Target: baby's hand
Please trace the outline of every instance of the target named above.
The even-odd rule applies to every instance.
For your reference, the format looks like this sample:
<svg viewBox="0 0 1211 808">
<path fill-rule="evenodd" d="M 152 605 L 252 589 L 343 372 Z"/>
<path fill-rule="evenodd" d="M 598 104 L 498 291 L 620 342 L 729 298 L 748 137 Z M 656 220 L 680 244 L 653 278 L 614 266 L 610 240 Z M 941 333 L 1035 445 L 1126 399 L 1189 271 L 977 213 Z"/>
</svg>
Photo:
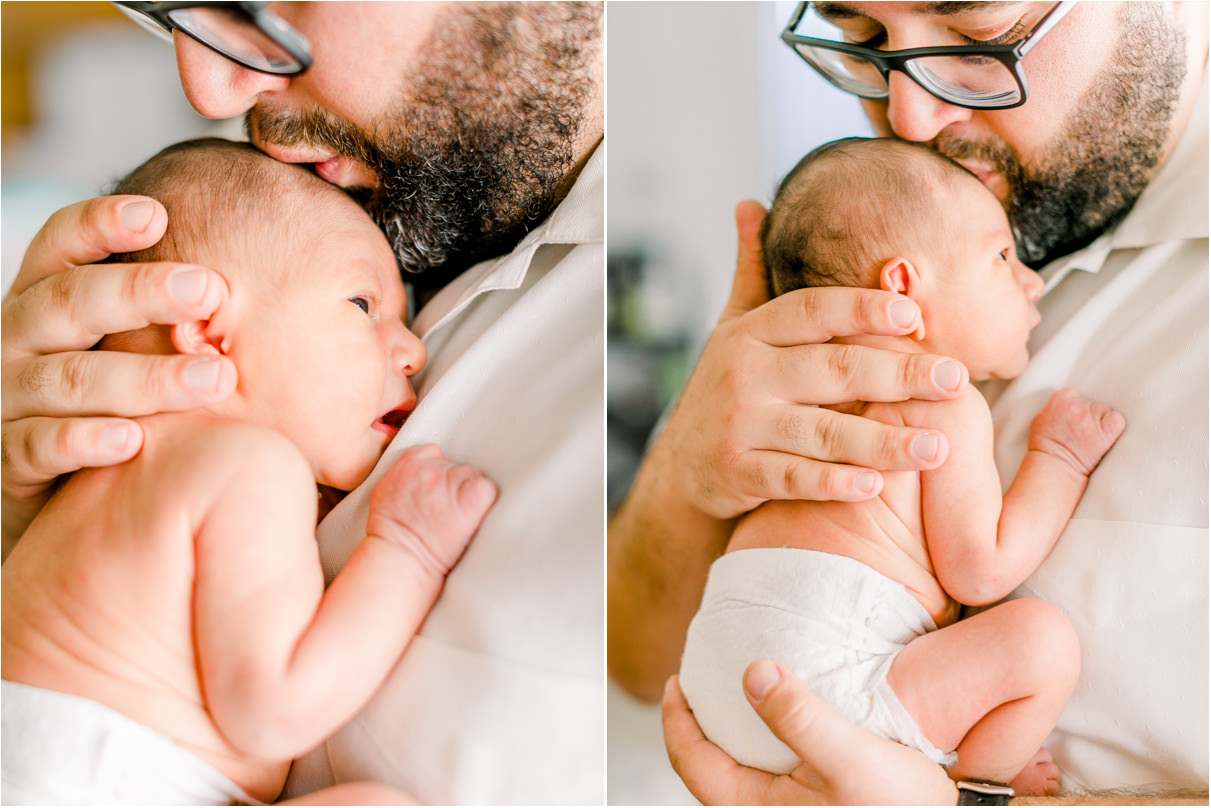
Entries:
<svg viewBox="0 0 1211 808">
<path fill-rule="evenodd" d="M 443 577 L 454 566 L 497 497 L 497 488 L 477 467 L 456 464 L 446 459 L 437 445 L 429 444 L 408 449 L 375 487 L 371 497 L 367 534 L 398 544 L 413 554 L 429 572 Z"/>
<path fill-rule="evenodd" d="M 1110 407 L 1085 400 L 1073 388 L 1067 387 L 1053 394 L 1042 411 L 1032 421 L 1027 448 L 1050 454 L 1068 463 L 1077 471 L 1087 477 L 1125 429 L 1125 418 Z"/>
</svg>

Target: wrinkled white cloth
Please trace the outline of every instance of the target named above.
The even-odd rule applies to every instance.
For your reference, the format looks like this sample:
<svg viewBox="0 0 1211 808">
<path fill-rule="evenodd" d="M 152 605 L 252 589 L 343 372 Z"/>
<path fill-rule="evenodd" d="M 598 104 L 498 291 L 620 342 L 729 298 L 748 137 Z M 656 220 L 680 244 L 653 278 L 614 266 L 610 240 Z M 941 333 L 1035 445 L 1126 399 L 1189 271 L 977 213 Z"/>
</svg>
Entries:
<svg viewBox="0 0 1211 808">
<path fill-rule="evenodd" d="M 0 797 L 5 805 L 229 805 L 233 800 L 261 805 L 213 766 L 166 737 L 97 702 L 80 697 L 4 680 L 0 685 L 0 712 L 2 716 Z"/>
<path fill-rule="evenodd" d="M 415 379 L 420 401 L 370 478 L 346 498 L 319 526 L 320 553 L 330 580 L 364 535 L 370 491 L 405 447 L 434 441 L 451 459 L 480 466 L 499 487 L 501 495 L 446 584 L 420 633 L 375 698 L 342 731 L 294 766 L 286 791 L 291 796 L 336 782 L 367 778 L 392 783 L 426 804 L 601 804 L 605 801 L 604 640 L 604 145 L 597 148 L 559 208 L 508 255 L 473 267 L 451 283 L 421 310 L 412 326 L 428 347 L 429 364 Z"/>
<path fill-rule="evenodd" d="M 1030 340 L 1031 362 L 1021 377 L 986 389 L 995 423 L 997 467 L 1007 487 L 1026 451 L 1029 424 L 1053 391 L 1071 384 L 1085 397 L 1111 405 L 1126 416 L 1127 430 L 1094 472 L 1077 511 L 1052 553 L 1015 594 L 1041 598 L 1061 607 L 1076 627 L 1082 648 L 1082 671 L 1076 690 L 1047 744 L 1062 769 L 1064 789 L 1206 790 L 1208 786 L 1208 130 L 1207 81 L 1204 74 L 1200 99 L 1180 144 L 1123 222 L 1087 247 L 1044 268 L 1045 293 L 1039 305 L 1043 321 Z"/>
<path fill-rule="evenodd" d="M 860 562 L 838 555 L 794 548 L 758 548 L 727 553 L 712 564 L 701 605 L 690 626 L 682 658 L 679 683 L 705 736 L 742 764 L 777 773 L 787 773 L 800 763 L 797 754 L 775 737 L 746 700 L 741 683 L 745 668 L 759 658 L 770 658 L 789 668 L 819 696 L 855 723 L 875 733 L 920 750 L 940 765 L 951 766 L 958 757 L 939 749 L 927 739 L 886 680 L 895 656 L 911 641 L 937 628 L 932 618 L 904 586 Z"/>
</svg>

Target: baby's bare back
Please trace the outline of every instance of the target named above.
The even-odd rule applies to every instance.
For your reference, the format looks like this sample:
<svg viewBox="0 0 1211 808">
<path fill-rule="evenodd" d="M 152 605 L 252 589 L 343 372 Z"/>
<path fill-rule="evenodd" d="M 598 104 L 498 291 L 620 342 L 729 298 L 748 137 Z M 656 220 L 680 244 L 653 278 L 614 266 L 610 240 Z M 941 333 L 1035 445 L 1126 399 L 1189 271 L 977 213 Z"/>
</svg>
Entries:
<svg viewBox="0 0 1211 808">
<path fill-rule="evenodd" d="M 9 680 L 91 699 L 175 740 L 250 791 L 276 794 L 290 762 L 250 761 L 227 743 L 205 709 L 193 639 L 193 589 L 195 577 L 194 523 L 205 514 L 197 502 L 207 496 L 209 482 L 203 470 L 182 462 L 171 441 L 157 441 L 156 429 L 148 429 L 144 448 L 136 459 L 119 467 L 80 471 L 65 484 L 31 526 L 3 566 L 3 677 Z"/>
<path fill-rule="evenodd" d="M 883 472 L 884 487 L 878 496 L 865 502 L 772 501 L 762 505 L 740 521 L 728 545 L 727 552 L 754 548 L 787 547 L 831 553 L 851 558 L 904 585 L 941 627 L 957 620 L 959 606 L 943 589 L 934 572 L 927 547 L 922 511 L 920 474 L 916 472 Z M 901 404 L 866 404 L 857 410 L 862 416 L 885 423 L 902 426 L 907 424 Z"/>
</svg>

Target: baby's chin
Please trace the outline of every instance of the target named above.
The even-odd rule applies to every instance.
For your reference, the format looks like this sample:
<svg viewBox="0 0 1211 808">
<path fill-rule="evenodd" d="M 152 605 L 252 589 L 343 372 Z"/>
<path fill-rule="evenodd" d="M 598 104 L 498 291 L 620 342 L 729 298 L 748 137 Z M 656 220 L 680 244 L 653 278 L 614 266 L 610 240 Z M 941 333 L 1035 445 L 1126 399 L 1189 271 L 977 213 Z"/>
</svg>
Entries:
<svg viewBox="0 0 1211 808">
<path fill-rule="evenodd" d="M 318 484 L 344 492 L 352 491 L 368 478 L 377 464 L 382 452 L 370 456 L 334 469 L 317 469 L 315 476 Z"/>
<path fill-rule="evenodd" d="M 1018 356 L 1002 367 L 989 372 L 985 378 L 1008 380 L 1013 379 L 1021 375 L 1025 370 L 1029 361 L 1029 355 L 1024 348 Z M 979 377 L 973 376 L 973 380 L 981 380 Z"/>
</svg>

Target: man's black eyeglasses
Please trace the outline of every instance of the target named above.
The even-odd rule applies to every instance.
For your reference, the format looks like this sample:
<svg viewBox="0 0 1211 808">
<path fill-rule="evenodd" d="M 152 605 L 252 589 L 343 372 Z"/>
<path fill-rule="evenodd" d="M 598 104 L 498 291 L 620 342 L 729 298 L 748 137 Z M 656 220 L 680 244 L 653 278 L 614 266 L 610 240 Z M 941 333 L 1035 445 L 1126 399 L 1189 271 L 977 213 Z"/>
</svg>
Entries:
<svg viewBox="0 0 1211 808">
<path fill-rule="evenodd" d="M 225 57 L 247 68 L 274 75 L 295 76 L 307 70 L 311 63 L 310 44 L 306 38 L 277 15 L 265 9 L 266 2 L 164 2 L 115 2 L 116 6 L 146 29 L 171 42 L 173 30 L 178 30 Z"/>
<path fill-rule="evenodd" d="M 806 16 L 819 21 L 819 16 L 807 14 L 813 3 L 801 1 L 781 35 L 782 40 L 819 73 L 840 89 L 871 100 L 887 100 L 889 93 L 889 73 L 894 70 L 903 73 L 936 98 L 959 107 L 983 110 L 1007 109 L 1021 106 L 1028 99 L 1028 88 L 1020 63 L 1030 51 L 1074 6 L 1075 2 L 1068 0 L 1053 7 L 1024 39 L 1008 44 L 928 47 L 887 51 L 795 33 Z"/>
</svg>

